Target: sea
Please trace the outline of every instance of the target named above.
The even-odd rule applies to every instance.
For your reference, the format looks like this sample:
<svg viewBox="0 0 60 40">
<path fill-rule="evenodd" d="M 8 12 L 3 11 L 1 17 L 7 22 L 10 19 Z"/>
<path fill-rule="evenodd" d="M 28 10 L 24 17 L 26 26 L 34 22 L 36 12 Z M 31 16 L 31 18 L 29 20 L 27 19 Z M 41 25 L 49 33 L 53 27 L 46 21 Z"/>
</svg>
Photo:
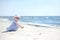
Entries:
<svg viewBox="0 0 60 40">
<path fill-rule="evenodd" d="M 34 23 L 43 24 L 56 25 L 60 25 L 60 16 L 21 16 L 19 21 L 21 22 L 30 23 Z M 12 16 L 0 16 L 0 19 L 7 19 L 11 21 L 15 20 L 14 19 L 14 17 Z"/>
</svg>

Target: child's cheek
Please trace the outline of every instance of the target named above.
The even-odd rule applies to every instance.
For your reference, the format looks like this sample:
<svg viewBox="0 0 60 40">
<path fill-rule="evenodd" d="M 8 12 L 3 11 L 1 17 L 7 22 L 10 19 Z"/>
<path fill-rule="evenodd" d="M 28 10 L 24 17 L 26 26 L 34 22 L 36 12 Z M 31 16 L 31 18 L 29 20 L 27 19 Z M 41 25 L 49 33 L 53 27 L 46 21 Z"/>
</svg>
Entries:
<svg viewBox="0 0 60 40">
<path fill-rule="evenodd" d="M 18 19 L 15 20 L 18 21 Z"/>
</svg>

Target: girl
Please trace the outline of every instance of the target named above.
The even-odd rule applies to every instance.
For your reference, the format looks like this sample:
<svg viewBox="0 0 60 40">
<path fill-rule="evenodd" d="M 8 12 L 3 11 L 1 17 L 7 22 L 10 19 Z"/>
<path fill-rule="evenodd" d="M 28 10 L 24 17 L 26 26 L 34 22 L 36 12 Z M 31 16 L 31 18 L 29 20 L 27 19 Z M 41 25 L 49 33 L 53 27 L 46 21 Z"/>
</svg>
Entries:
<svg viewBox="0 0 60 40">
<path fill-rule="evenodd" d="M 24 27 L 18 24 L 19 17 L 18 16 L 14 16 L 14 20 L 11 25 L 7 28 L 7 31 L 11 32 L 12 31 L 17 31 L 17 30 L 20 26 L 22 28 Z"/>
</svg>

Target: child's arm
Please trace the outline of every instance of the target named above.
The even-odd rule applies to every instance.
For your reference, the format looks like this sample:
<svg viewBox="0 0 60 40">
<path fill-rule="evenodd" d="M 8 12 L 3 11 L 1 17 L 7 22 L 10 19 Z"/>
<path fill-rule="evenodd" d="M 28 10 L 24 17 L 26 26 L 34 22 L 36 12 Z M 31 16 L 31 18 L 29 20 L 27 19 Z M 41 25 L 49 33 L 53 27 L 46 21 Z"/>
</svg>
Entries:
<svg viewBox="0 0 60 40">
<path fill-rule="evenodd" d="M 24 28 L 24 27 L 20 25 L 17 23 L 18 26 L 22 28 Z"/>
<path fill-rule="evenodd" d="M 24 28 L 24 27 L 18 24 L 20 26 L 18 27 Z"/>
</svg>

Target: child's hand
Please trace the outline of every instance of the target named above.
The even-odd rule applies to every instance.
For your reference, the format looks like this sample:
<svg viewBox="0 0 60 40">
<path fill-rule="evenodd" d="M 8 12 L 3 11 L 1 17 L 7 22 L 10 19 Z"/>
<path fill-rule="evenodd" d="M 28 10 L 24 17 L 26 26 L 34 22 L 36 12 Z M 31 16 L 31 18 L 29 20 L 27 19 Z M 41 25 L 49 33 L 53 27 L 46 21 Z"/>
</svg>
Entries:
<svg viewBox="0 0 60 40">
<path fill-rule="evenodd" d="M 19 27 L 23 28 L 25 27 L 21 26 Z"/>
</svg>

